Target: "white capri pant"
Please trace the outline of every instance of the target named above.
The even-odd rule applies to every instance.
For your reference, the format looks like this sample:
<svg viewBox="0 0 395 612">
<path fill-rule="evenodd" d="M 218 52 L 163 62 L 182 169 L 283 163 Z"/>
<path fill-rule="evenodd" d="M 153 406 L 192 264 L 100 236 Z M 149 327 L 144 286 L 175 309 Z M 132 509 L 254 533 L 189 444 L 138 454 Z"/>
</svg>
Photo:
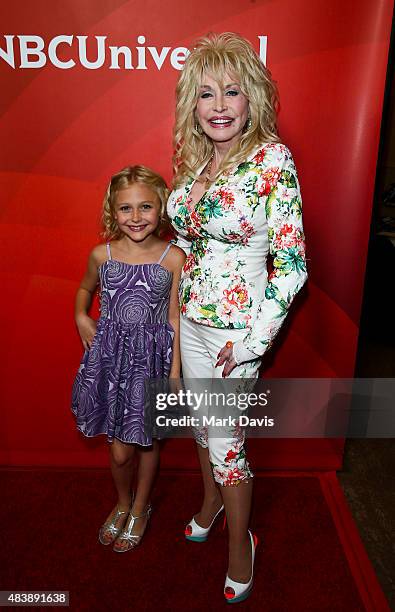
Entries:
<svg viewBox="0 0 395 612">
<path fill-rule="evenodd" d="M 222 372 L 225 364 L 215 368 L 218 358 L 218 353 L 228 340 L 235 342 L 243 338 L 249 331 L 245 329 L 227 329 L 215 328 L 196 323 L 181 315 L 180 336 L 183 379 L 222 379 Z M 227 428 L 224 437 L 213 437 L 210 426 L 193 429 L 195 440 L 202 448 L 208 448 L 214 478 L 217 483 L 224 486 L 238 485 L 241 481 L 252 477 L 253 475 L 249 467 L 244 448 L 245 436 L 244 429 L 239 426 Z M 262 359 L 258 357 L 256 360 L 250 361 L 235 367 L 227 378 L 257 378 Z"/>
</svg>

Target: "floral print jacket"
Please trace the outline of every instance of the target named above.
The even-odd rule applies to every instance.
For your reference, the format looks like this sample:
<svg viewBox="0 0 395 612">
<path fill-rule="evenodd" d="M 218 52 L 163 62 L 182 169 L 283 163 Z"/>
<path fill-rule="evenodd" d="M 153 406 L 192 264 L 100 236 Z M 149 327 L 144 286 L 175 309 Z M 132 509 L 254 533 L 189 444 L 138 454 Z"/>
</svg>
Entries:
<svg viewBox="0 0 395 612">
<path fill-rule="evenodd" d="M 291 153 L 287 147 L 276 142 L 263 145 L 233 171 L 220 176 L 194 206 L 189 195 L 194 182 L 192 178 L 171 193 L 168 203 L 168 214 L 178 235 L 177 244 L 186 251 L 187 255 L 182 274 L 179 292 L 181 313 L 197 323 L 220 328 L 244 328 L 248 331 L 243 341 L 246 348 L 258 355 L 263 355 L 270 346 L 286 315 L 293 298 L 305 282 L 307 277 L 300 191 L 296 170 Z M 273 270 L 268 277 L 267 259 L 269 252 L 273 259 Z"/>
</svg>

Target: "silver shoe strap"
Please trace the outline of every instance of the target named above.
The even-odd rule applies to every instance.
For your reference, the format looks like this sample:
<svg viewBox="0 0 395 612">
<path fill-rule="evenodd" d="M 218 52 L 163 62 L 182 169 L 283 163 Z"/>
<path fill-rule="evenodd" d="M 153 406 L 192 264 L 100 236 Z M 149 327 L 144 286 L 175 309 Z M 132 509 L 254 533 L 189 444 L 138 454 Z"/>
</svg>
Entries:
<svg viewBox="0 0 395 612">
<path fill-rule="evenodd" d="M 131 520 L 130 521 L 127 529 L 123 531 L 120 535 L 120 539 L 132 540 L 141 538 L 141 535 L 136 535 L 131 533 L 132 530 L 135 522 L 138 519 L 147 516 L 149 517 L 152 511 L 152 507 L 153 506 L 149 505 L 146 512 L 141 515 L 137 516 L 135 516 L 131 514 L 130 515 Z"/>
<path fill-rule="evenodd" d="M 115 516 L 110 521 L 110 522 L 104 524 L 101 529 L 103 533 L 108 533 L 113 536 L 116 536 L 119 532 L 120 528 L 115 526 L 119 518 L 124 514 L 126 514 L 130 512 L 128 511 L 122 511 L 118 509 L 117 508 Z"/>
</svg>

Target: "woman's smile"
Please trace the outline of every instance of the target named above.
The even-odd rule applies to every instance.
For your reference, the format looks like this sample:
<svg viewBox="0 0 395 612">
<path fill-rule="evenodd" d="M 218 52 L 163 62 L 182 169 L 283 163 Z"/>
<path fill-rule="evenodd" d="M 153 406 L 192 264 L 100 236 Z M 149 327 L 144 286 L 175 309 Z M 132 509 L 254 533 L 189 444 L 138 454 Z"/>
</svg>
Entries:
<svg viewBox="0 0 395 612">
<path fill-rule="evenodd" d="M 220 144 L 227 149 L 240 139 L 244 128 L 248 119 L 249 108 L 249 104 L 248 100 L 241 90 L 238 82 L 226 73 L 223 78 L 223 83 L 220 83 L 211 76 L 205 73 L 203 76 L 195 112 L 197 120 L 204 132 L 215 143 Z"/>
<path fill-rule="evenodd" d="M 220 116 L 218 117 L 212 117 L 209 121 L 210 125 L 215 129 L 221 129 L 225 128 L 230 127 L 233 122 L 233 118 L 226 116 Z"/>
</svg>

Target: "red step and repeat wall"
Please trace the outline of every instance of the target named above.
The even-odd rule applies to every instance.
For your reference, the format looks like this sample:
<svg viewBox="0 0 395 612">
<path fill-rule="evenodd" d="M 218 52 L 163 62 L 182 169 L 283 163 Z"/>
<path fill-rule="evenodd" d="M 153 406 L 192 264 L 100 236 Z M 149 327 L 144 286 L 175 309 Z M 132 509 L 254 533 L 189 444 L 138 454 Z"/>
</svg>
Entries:
<svg viewBox="0 0 395 612">
<path fill-rule="evenodd" d="M 281 92 L 280 136 L 294 154 L 302 186 L 310 281 L 290 316 L 291 322 L 266 364 L 265 377 L 349 377 L 353 375 L 368 238 L 393 6 L 393 0 L 314 0 L 230 0 L 214 3 L 209 0 L 148 0 L 143 3 L 132 0 L 15 0 L 1 3 L 0 68 L 1 81 L 0 116 L 1 162 L 2 374 L 1 463 L 15 465 L 106 465 L 107 453 L 104 439 L 86 441 L 76 432 L 70 409 L 70 390 L 82 351 L 73 320 L 73 299 L 90 249 L 98 240 L 101 199 L 110 175 L 128 164 L 144 163 L 171 180 L 172 134 L 175 86 L 187 52 L 197 37 L 208 32 L 236 31 L 250 40 L 272 72 Z M 308 440 L 266 440 L 254 445 L 259 466 L 336 467 L 341 460 L 342 441 Z M 172 440 L 164 453 L 164 465 L 193 465 L 192 441 Z"/>
</svg>

